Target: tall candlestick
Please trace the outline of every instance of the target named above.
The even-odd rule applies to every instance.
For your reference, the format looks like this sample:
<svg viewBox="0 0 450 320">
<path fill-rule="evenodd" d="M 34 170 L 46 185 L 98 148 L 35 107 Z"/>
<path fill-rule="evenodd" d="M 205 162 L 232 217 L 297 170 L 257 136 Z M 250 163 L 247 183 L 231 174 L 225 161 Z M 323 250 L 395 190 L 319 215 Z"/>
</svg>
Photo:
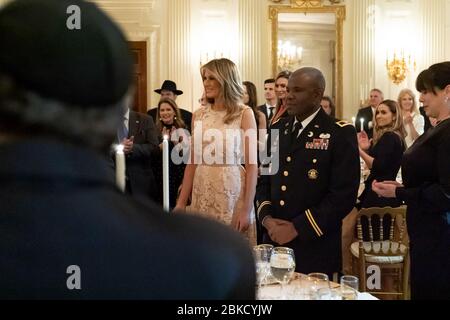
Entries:
<svg viewBox="0 0 450 320">
<path fill-rule="evenodd" d="M 116 174 L 116 184 L 121 191 L 125 193 L 125 171 L 126 169 L 125 162 L 124 145 L 120 144 L 116 146 L 115 162 Z"/>
<path fill-rule="evenodd" d="M 168 137 L 166 134 L 163 139 L 162 146 L 163 155 L 162 159 L 163 171 L 163 209 L 168 212 L 170 210 L 169 183 L 169 146 Z"/>
<path fill-rule="evenodd" d="M 364 118 L 362 118 L 360 119 L 361 125 L 361 130 L 359 131 L 364 131 Z"/>
</svg>

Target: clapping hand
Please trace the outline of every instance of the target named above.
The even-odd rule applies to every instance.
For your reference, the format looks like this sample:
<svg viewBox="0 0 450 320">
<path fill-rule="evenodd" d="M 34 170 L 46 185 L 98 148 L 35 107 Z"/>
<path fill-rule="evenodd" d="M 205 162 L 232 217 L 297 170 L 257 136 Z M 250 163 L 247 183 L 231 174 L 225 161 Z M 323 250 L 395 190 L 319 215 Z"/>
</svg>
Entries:
<svg viewBox="0 0 450 320">
<path fill-rule="evenodd" d="M 362 131 L 357 134 L 358 142 L 358 144 L 361 149 L 365 151 L 369 149 L 370 147 L 371 142 L 368 137 L 367 133 L 364 131 Z"/>
<path fill-rule="evenodd" d="M 403 118 L 405 124 L 408 125 L 412 125 L 413 121 L 413 117 L 410 115 L 408 115 Z"/>
</svg>

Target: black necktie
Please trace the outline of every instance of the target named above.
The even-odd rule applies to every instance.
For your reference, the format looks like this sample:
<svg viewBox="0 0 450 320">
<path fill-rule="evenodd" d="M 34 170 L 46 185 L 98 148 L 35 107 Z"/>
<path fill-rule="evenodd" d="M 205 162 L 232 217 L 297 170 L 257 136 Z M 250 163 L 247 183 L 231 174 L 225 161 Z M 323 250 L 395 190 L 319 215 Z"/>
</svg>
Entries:
<svg viewBox="0 0 450 320">
<path fill-rule="evenodd" d="M 268 120 L 271 120 L 273 116 L 273 111 L 274 107 L 269 107 L 268 110 Z"/>
<path fill-rule="evenodd" d="M 292 132 L 292 141 L 294 141 L 298 138 L 299 132 L 302 128 L 303 128 L 301 123 L 302 122 L 298 121 L 294 124 Z"/>
</svg>

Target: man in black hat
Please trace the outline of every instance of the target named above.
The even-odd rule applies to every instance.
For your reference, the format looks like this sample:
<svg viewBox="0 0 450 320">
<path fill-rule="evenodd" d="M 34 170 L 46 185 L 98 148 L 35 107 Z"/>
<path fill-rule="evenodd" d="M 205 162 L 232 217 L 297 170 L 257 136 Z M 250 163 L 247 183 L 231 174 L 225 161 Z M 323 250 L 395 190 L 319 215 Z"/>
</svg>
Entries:
<svg viewBox="0 0 450 320">
<path fill-rule="evenodd" d="M 160 100 L 165 99 L 170 99 L 176 101 L 177 96 L 183 94 L 183 91 L 177 89 L 177 86 L 175 82 L 170 80 L 165 80 L 162 85 L 160 89 L 156 89 L 153 91 L 161 95 Z M 188 111 L 183 109 L 180 107 L 179 109 L 184 122 L 185 122 L 188 131 L 192 130 L 191 129 L 192 113 Z M 146 113 L 151 116 L 156 123 L 157 119 L 157 107 L 154 107 Z"/>
<path fill-rule="evenodd" d="M 215 222 L 187 215 L 169 215 L 149 201 L 138 202 L 120 192 L 108 167 L 107 154 L 120 123 L 124 105 L 129 99 L 133 65 L 126 39 L 117 26 L 94 3 L 81 0 L 15 0 L 0 9 L 0 169 L 0 299 L 254 299 L 255 274 L 252 255 L 245 240 L 232 230 Z M 81 11 L 80 29 L 71 30 L 66 26 L 69 8 L 75 6 Z"/>
</svg>

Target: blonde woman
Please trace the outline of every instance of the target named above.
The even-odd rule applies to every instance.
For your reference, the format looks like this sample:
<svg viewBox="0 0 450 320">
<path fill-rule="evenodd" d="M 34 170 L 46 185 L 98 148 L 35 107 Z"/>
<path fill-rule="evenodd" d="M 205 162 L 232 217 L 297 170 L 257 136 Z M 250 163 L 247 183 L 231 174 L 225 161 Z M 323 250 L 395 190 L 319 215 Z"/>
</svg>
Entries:
<svg viewBox="0 0 450 320">
<path fill-rule="evenodd" d="M 193 121 L 191 161 L 186 167 L 180 196 L 177 202 L 176 210 L 185 210 L 191 195 L 191 205 L 186 210 L 199 213 L 204 216 L 218 220 L 230 226 L 248 237 L 252 245 L 256 243 L 253 203 L 255 194 L 257 175 L 257 145 L 255 117 L 251 108 L 243 104 L 242 100 L 244 91 L 237 66 L 231 61 L 227 59 L 216 59 L 209 62 L 201 68 L 201 74 L 205 91 L 209 104 L 198 109 L 194 114 Z"/>
<path fill-rule="evenodd" d="M 405 150 L 405 144 L 404 140 L 405 134 L 405 130 L 403 124 L 402 114 L 399 105 L 394 100 L 385 100 L 377 106 L 374 117 L 375 123 L 373 135 L 373 139 L 369 140 L 366 131 L 358 133 L 359 154 L 371 171 L 365 182 L 365 187 L 364 191 L 359 198 L 360 202 L 359 207 L 370 207 L 375 206 L 379 207 L 388 206 L 399 206 L 400 202 L 395 199 L 381 198 L 376 195 L 372 190 L 371 185 L 374 180 L 381 181 L 395 180 L 400 167 L 403 154 Z"/>
<path fill-rule="evenodd" d="M 405 127 L 406 135 L 405 140 L 407 149 L 409 148 L 419 136 L 423 134 L 424 130 L 425 120 L 423 116 L 421 115 L 417 106 L 415 94 L 409 89 L 402 89 L 398 96 L 398 103 L 400 106 L 402 114 L 404 127 Z"/>
</svg>

